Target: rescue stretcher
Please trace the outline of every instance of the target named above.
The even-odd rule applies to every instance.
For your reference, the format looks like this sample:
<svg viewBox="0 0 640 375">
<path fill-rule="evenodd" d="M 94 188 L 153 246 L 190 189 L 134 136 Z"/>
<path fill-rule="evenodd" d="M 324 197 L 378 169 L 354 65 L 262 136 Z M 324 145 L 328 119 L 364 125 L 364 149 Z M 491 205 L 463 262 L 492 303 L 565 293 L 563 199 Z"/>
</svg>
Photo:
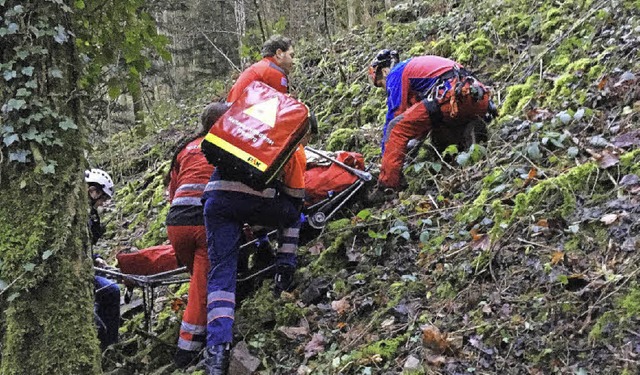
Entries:
<svg viewBox="0 0 640 375">
<path fill-rule="evenodd" d="M 332 218 L 372 179 L 372 175 L 366 170 L 362 155 L 355 153 L 339 152 L 333 157 L 310 147 L 305 147 L 307 152 L 328 163 L 310 160 L 305 177 L 305 183 L 315 182 L 319 187 L 309 198 L 303 210 L 303 225 L 300 232 L 312 233 L 313 237 L 308 235 L 306 239 L 301 235 L 301 244 L 316 236 L 323 230 L 328 221 Z M 131 253 L 119 253 L 117 256 L 119 268 L 110 268 L 94 267 L 95 273 L 124 283 L 128 288 L 129 299 L 133 287 L 142 288 L 142 301 L 145 323 L 145 330 L 152 332 L 151 320 L 156 292 L 155 288 L 165 285 L 185 283 L 191 280 L 186 267 L 178 265 L 173 248 L 169 245 L 159 245 Z M 272 240 L 278 230 L 271 230 L 248 240 L 240 246 L 241 255 L 245 251 L 247 259 L 250 251 L 254 251 L 257 244 L 266 239 Z M 271 264 L 243 275 L 239 275 L 238 285 L 274 270 L 275 265 L 272 261 Z M 129 302 L 125 293 L 125 302 Z"/>
</svg>

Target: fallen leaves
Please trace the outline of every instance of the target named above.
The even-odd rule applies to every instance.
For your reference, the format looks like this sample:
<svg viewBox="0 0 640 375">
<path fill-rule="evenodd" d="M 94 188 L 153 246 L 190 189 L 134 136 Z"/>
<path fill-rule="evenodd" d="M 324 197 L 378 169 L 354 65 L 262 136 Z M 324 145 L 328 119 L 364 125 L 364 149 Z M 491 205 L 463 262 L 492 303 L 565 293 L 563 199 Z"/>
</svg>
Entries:
<svg viewBox="0 0 640 375">
<path fill-rule="evenodd" d="M 564 260 L 565 253 L 561 251 L 555 251 L 552 253 L 551 260 L 551 264 L 554 265 L 555 265 Z"/>
<path fill-rule="evenodd" d="M 620 157 L 614 151 L 604 150 L 601 154 L 596 154 L 595 158 L 600 168 L 605 169 L 609 168 L 618 164 L 620 160 Z"/>
<path fill-rule="evenodd" d="M 432 350 L 438 354 L 442 354 L 448 351 L 452 351 L 452 348 L 451 348 L 447 338 L 447 334 L 442 334 L 436 326 L 432 325 L 421 326 L 422 331 L 422 335 L 423 345 L 428 348 Z"/>
<path fill-rule="evenodd" d="M 305 359 L 311 358 L 320 353 L 324 351 L 325 340 L 324 336 L 320 333 L 315 333 L 310 341 L 306 345 L 304 349 L 304 353 Z"/>
<path fill-rule="evenodd" d="M 614 223 L 618 218 L 618 215 L 616 214 L 606 214 L 599 220 L 606 225 L 610 225 Z"/>
<path fill-rule="evenodd" d="M 487 250 L 490 246 L 490 240 L 488 235 L 486 234 L 479 234 L 477 230 L 478 229 L 472 229 L 470 232 L 472 239 L 471 248 L 474 250 Z"/>
<path fill-rule="evenodd" d="M 301 336 L 306 336 L 310 333 L 308 327 L 280 327 L 279 326 L 278 331 L 282 333 L 288 338 L 292 340 L 294 340 L 300 337 Z"/>
<path fill-rule="evenodd" d="M 333 301 L 331 304 L 332 309 L 337 312 L 338 315 L 341 315 L 351 310 L 351 306 L 349 302 L 346 298 L 340 299 L 342 300 Z"/>
</svg>

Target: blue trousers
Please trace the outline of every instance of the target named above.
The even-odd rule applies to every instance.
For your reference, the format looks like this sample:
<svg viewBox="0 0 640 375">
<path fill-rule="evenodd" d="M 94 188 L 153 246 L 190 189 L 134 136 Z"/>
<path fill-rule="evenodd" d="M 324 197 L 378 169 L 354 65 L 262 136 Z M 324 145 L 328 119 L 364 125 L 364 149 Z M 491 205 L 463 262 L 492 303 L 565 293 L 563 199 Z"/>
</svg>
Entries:
<svg viewBox="0 0 640 375">
<path fill-rule="evenodd" d="M 293 199 L 280 194 L 274 198 L 264 198 L 244 193 L 227 191 L 212 191 L 205 203 L 204 208 L 205 224 L 207 235 L 208 254 L 211 266 L 208 276 L 207 297 L 207 347 L 232 342 L 232 331 L 234 319 L 236 282 L 238 254 L 242 233 L 242 227 L 244 223 L 274 227 L 278 227 L 278 236 L 279 246 L 276 261 L 279 265 L 296 266 L 296 255 L 300 226 L 300 211 Z"/>
<path fill-rule="evenodd" d="M 98 337 L 100 341 L 102 350 L 118 341 L 118 332 L 120 321 L 120 290 L 118 286 L 114 281 L 98 276 L 94 276 L 95 300 L 95 304 L 96 322 L 98 326 Z"/>
</svg>

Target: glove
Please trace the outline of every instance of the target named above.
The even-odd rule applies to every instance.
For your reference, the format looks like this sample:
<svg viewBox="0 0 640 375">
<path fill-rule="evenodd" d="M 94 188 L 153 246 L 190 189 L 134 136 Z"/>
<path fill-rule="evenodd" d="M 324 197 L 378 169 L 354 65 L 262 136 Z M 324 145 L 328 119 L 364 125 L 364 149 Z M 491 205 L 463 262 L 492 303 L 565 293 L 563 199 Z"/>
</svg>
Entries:
<svg viewBox="0 0 640 375">
<path fill-rule="evenodd" d="M 276 273 L 274 279 L 274 295 L 278 298 L 283 291 L 290 292 L 293 288 L 293 284 L 295 271 L 295 267 L 288 265 L 276 265 Z"/>
</svg>

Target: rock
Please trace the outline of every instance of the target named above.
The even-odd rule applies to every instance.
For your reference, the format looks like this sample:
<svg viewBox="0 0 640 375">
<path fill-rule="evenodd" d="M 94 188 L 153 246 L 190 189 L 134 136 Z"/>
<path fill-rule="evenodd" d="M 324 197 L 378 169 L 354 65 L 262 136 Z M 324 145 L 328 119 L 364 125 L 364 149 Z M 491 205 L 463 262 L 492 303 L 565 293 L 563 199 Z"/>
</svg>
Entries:
<svg viewBox="0 0 640 375">
<path fill-rule="evenodd" d="M 256 371 L 260 364 L 260 360 L 254 356 L 250 353 L 246 343 L 244 341 L 237 344 L 233 349 L 231 355 L 231 359 L 229 369 L 229 375 L 250 375 Z"/>
<path fill-rule="evenodd" d="M 410 355 L 405 361 L 403 368 L 406 371 L 416 371 L 421 367 L 420 362 L 420 360 L 412 355 Z"/>
<path fill-rule="evenodd" d="M 325 279 L 319 278 L 311 281 L 310 285 L 301 293 L 300 299 L 305 305 L 309 305 L 317 303 L 321 300 L 324 295 L 329 289 L 329 282 Z"/>
</svg>

